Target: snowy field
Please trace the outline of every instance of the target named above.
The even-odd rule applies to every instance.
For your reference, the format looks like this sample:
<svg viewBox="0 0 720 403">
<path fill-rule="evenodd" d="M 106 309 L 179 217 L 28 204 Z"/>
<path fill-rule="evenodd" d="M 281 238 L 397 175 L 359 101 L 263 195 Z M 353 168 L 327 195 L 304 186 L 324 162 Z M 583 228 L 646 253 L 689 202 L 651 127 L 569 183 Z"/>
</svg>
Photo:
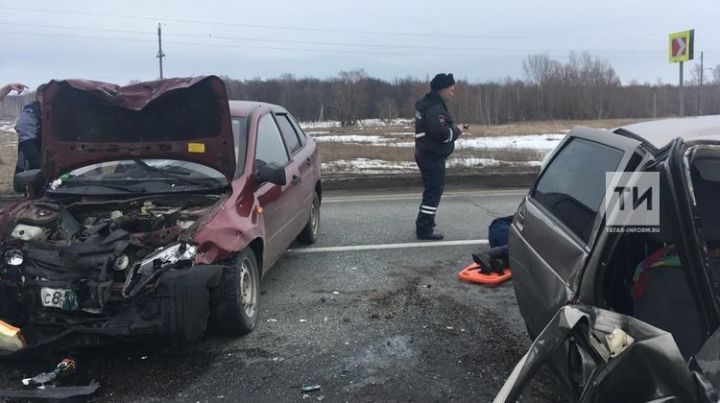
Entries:
<svg viewBox="0 0 720 403">
<path fill-rule="evenodd" d="M 486 148 L 493 149 L 512 147 L 527 149 L 547 150 L 551 150 L 555 148 L 565 136 L 565 134 L 540 134 L 538 135 L 504 136 L 496 136 L 461 138 L 456 143 L 457 148 L 473 149 L 474 148 Z M 401 133 L 401 136 L 395 133 L 390 133 L 386 136 L 376 135 L 348 134 L 346 135 L 326 134 L 314 132 L 307 132 L 319 143 L 331 142 L 338 143 L 346 143 L 365 144 L 381 146 L 414 147 L 414 138 L 412 133 Z"/>
<path fill-rule="evenodd" d="M 404 155 L 410 155 L 403 161 L 399 161 L 395 158 L 381 159 L 358 155 L 353 158 L 336 158 L 332 155 L 323 155 L 323 171 L 329 173 L 385 174 L 389 173 L 417 171 L 417 167 L 412 158 L 412 151 L 414 147 L 414 134 L 411 120 L 398 120 L 386 123 L 380 120 L 365 120 L 362 125 L 340 128 L 339 122 L 304 122 L 300 124 L 306 132 L 313 137 L 323 151 L 323 146 L 344 146 L 348 149 L 357 148 L 359 153 L 368 151 L 368 146 L 390 149 L 402 149 Z M 448 168 L 464 168 L 502 166 L 540 166 L 543 158 L 559 144 L 565 136 L 565 132 L 548 134 L 485 136 L 474 134 L 461 137 L 456 143 L 456 151 L 448 161 Z"/>
</svg>

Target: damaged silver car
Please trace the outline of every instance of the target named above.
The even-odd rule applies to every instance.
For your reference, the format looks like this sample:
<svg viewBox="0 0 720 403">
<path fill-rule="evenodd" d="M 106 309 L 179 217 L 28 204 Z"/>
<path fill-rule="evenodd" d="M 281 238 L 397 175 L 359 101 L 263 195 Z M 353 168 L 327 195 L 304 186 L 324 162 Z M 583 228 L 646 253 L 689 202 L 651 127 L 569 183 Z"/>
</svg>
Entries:
<svg viewBox="0 0 720 403">
<path fill-rule="evenodd" d="M 510 264 L 519 308 L 534 342 L 497 395 L 496 402 L 518 401 L 541 367 L 547 367 L 554 373 L 566 400 L 587 402 L 644 401 L 718 401 L 720 382 L 720 173 L 720 115 L 639 123 L 611 131 L 582 128 L 574 129 L 550 156 L 540 175 L 514 216 L 509 238 Z M 654 226 L 639 226 L 631 220 L 616 222 L 622 211 L 641 208 L 658 213 Z M 637 192 L 650 173 L 656 175 L 659 183 L 649 191 Z M 607 186 L 611 178 L 623 177 L 623 187 Z M 627 190 L 627 197 L 619 197 Z"/>
<path fill-rule="evenodd" d="M 139 83 L 124 87 L 103 83 L 77 80 L 51 81 L 45 90 L 41 142 L 42 170 L 20 173 L 20 181 L 27 185 L 29 198 L 0 212 L 0 357 L 45 348 L 59 349 L 103 343 L 120 338 L 152 338 L 156 340 L 196 340 L 203 336 L 209 322 L 227 334 L 240 335 L 251 332 L 257 323 L 260 279 L 294 240 L 312 244 L 318 237 L 321 190 L 318 149 L 286 110 L 276 105 L 228 100 L 223 82 L 216 76 Z"/>
</svg>

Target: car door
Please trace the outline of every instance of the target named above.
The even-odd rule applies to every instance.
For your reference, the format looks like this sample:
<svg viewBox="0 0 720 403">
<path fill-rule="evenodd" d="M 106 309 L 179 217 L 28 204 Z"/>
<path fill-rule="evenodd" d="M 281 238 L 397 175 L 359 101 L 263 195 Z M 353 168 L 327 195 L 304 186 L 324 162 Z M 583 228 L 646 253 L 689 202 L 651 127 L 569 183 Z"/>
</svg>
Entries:
<svg viewBox="0 0 720 403">
<path fill-rule="evenodd" d="M 494 403 L 518 402 L 532 380 L 543 366 L 551 365 L 558 351 L 568 342 L 575 353 L 575 369 L 570 378 L 575 381 L 571 384 L 559 383 L 568 401 L 592 402 L 701 401 L 710 383 L 698 382 L 702 377 L 690 371 L 671 334 L 631 317 L 602 309 L 581 305 L 569 305 L 561 308 L 533 343 L 527 353 L 520 360 L 494 399 Z M 717 352 L 718 340 L 716 336 L 708 341 L 706 366 L 717 374 L 718 362 Z"/>
<path fill-rule="evenodd" d="M 289 156 L 280 132 L 271 113 L 269 112 L 261 115 L 257 123 L 254 171 L 255 173 L 261 164 L 276 164 L 285 168 L 286 182 L 285 186 L 267 182 L 257 184 L 256 197 L 262 209 L 262 218 L 265 230 L 265 257 L 264 270 L 270 267 L 284 251 L 287 246 L 288 236 L 287 226 L 291 211 L 294 207 L 286 195 L 291 187 L 290 181 L 286 179 L 288 175 L 287 168 L 290 161 Z"/>
<path fill-rule="evenodd" d="M 513 271 L 514 286 L 520 310 L 526 322 L 530 337 L 537 335 L 556 311 L 563 305 L 569 302 L 576 288 L 577 279 L 592 248 L 596 234 L 603 220 L 606 172 L 620 171 L 624 169 L 638 146 L 638 141 L 600 130 L 584 128 L 575 128 L 553 154 L 530 192 L 521 203 L 513 220 L 509 236 L 510 252 L 510 266 Z"/>
<path fill-rule="evenodd" d="M 287 191 L 287 197 L 291 199 L 294 206 L 289 218 L 291 229 L 297 235 L 302 229 L 308 220 L 313 197 L 314 187 L 315 186 L 312 169 L 313 155 L 312 147 L 307 146 L 303 135 L 297 131 L 291 122 L 288 113 L 275 113 L 275 118 L 279 127 L 287 149 L 291 155 L 287 171 L 290 179 L 289 187 Z"/>
<path fill-rule="evenodd" d="M 707 255 L 709 248 L 707 236 L 700 236 L 712 231 L 700 231 L 703 224 L 701 220 L 705 214 L 701 214 L 701 208 L 715 216 L 717 209 L 716 199 L 702 200 L 698 199 L 699 193 L 694 192 L 694 188 L 700 191 L 699 183 L 691 183 L 691 156 L 682 140 L 677 138 L 671 146 L 667 163 L 664 167 L 676 213 L 677 227 L 684 230 L 677 231 L 677 244 L 684 267 L 689 269 L 684 271 L 689 286 L 693 293 L 700 316 L 701 324 L 706 335 L 716 330 L 720 324 L 720 308 L 718 303 L 716 275 Z M 704 226 L 716 227 L 714 220 L 706 221 Z M 719 164 L 712 164 L 709 169 L 715 172 Z M 716 188 L 711 192 L 717 195 Z"/>
</svg>

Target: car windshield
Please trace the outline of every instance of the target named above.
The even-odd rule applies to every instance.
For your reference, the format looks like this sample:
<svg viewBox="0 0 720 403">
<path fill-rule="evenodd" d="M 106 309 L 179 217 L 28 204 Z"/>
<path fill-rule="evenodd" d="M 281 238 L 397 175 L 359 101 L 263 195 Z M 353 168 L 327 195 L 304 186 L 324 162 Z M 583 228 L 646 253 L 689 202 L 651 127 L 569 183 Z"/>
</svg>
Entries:
<svg viewBox="0 0 720 403">
<path fill-rule="evenodd" d="M 51 183 L 51 191 L 58 193 L 125 193 L 130 192 L 147 193 L 156 193 L 182 191 L 197 189 L 222 188 L 227 185 L 227 181 L 223 174 L 211 168 L 196 163 L 178 160 L 158 159 L 139 159 L 135 160 L 122 160 L 99 163 L 79 168 L 62 175 Z"/>
</svg>

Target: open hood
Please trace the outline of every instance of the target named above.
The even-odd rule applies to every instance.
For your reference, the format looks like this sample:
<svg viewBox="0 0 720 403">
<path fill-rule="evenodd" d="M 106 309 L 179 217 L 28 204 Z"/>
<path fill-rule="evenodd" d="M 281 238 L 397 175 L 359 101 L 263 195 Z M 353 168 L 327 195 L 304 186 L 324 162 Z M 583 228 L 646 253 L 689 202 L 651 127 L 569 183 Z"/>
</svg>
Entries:
<svg viewBox="0 0 720 403">
<path fill-rule="evenodd" d="M 224 174 L 228 180 L 232 180 L 236 165 L 227 94 L 223 81 L 214 75 L 190 78 L 175 78 L 134 84 L 122 87 L 109 83 L 81 80 L 51 81 L 45 90 L 42 106 L 43 114 L 41 140 L 42 170 L 45 178 L 52 179 L 73 169 L 96 163 L 115 160 L 156 158 L 183 160 L 202 164 L 215 169 Z"/>
</svg>

